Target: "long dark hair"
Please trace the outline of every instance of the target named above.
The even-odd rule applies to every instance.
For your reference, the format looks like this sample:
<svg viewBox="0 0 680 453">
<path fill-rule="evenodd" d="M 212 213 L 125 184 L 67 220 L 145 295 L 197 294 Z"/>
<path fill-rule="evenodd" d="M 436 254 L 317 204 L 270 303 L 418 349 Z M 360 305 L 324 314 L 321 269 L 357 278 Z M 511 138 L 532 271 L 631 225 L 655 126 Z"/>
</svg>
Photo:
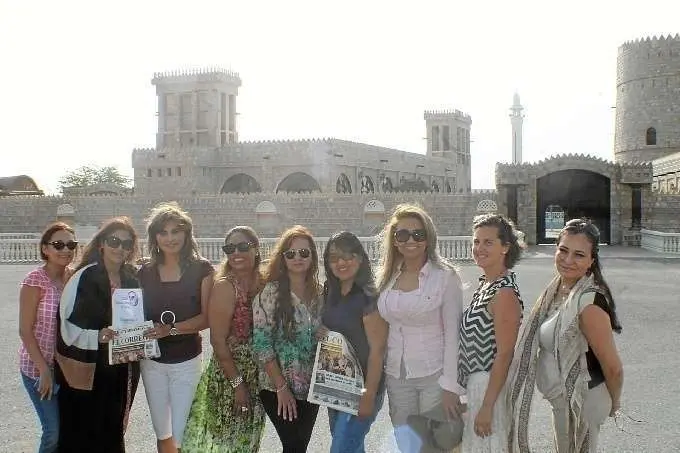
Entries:
<svg viewBox="0 0 680 453">
<path fill-rule="evenodd" d="M 101 250 L 104 244 L 105 239 L 118 230 L 124 230 L 128 232 L 133 242 L 133 246 L 126 261 L 122 266 L 121 271 L 129 272 L 130 275 L 134 275 L 135 270 L 132 264 L 135 260 L 138 253 L 138 236 L 129 218 L 127 217 L 115 217 L 104 222 L 104 223 L 87 245 L 84 250 L 82 259 L 76 269 L 76 271 L 90 264 L 95 263 L 103 264 Z"/>
<path fill-rule="evenodd" d="M 583 234 L 591 244 L 591 255 L 594 261 L 588 271 L 593 276 L 594 282 L 604 293 L 605 298 L 609 308 L 609 314 L 612 328 L 616 333 L 621 333 L 622 327 L 617 315 L 615 302 L 610 288 L 603 276 L 599 255 L 599 249 L 600 233 L 598 228 L 589 219 L 581 218 L 577 218 L 568 221 L 560 232 L 556 243 L 559 244 L 563 236 L 567 234 L 572 235 Z"/>
<path fill-rule="evenodd" d="M 368 255 L 359 239 L 353 233 L 346 231 L 342 231 L 331 236 L 326 245 L 323 256 L 323 260 L 326 279 L 324 286 L 324 294 L 326 302 L 339 301 L 341 294 L 340 281 L 332 272 L 329 259 L 331 248 L 347 253 L 355 254 L 360 263 L 357 273 L 354 279 L 354 284 L 360 288 L 368 298 L 373 298 L 377 297 L 377 292 L 375 282 L 375 278 Z"/>
<path fill-rule="evenodd" d="M 278 283 L 274 319 L 274 329 L 283 328 L 284 337 L 291 339 L 293 335 L 294 319 L 294 310 L 291 298 L 290 280 L 283 253 L 290 248 L 292 241 L 298 238 L 307 239 L 310 245 L 311 257 L 311 265 L 307 272 L 305 295 L 310 302 L 314 303 L 319 295 L 318 270 L 319 257 L 314 239 L 311 233 L 307 228 L 297 225 L 285 231 L 276 244 L 273 250 L 265 272 L 266 282 L 274 282 Z M 310 305 L 310 311 L 316 311 L 318 307 Z"/>
</svg>

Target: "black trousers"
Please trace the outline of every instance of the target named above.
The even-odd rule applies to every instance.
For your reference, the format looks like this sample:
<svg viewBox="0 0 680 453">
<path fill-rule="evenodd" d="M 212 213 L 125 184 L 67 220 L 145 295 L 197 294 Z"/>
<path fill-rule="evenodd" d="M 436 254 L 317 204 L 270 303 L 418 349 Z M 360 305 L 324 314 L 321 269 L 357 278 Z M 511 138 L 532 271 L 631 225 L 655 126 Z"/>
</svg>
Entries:
<svg viewBox="0 0 680 453">
<path fill-rule="evenodd" d="M 265 411 L 275 428 L 282 444 L 283 448 L 283 453 L 305 453 L 311 437 L 319 408 L 319 406 L 303 400 L 296 399 L 297 413 L 297 418 L 292 421 L 284 420 L 281 416 L 277 415 L 278 401 L 276 393 L 271 391 L 261 390 L 259 395 Z"/>
</svg>

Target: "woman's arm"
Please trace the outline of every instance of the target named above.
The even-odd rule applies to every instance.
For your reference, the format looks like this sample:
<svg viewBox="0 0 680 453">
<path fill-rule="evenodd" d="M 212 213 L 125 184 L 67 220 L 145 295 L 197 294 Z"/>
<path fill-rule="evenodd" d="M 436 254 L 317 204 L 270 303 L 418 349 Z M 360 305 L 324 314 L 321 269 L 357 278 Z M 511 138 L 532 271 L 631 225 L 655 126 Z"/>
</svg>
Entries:
<svg viewBox="0 0 680 453">
<path fill-rule="evenodd" d="M 41 352 L 36 338 L 33 331 L 37 316 L 37 312 L 41 297 L 42 291 L 40 287 L 32 286 L 22 285 L 20 290 L 19 323 L 19 335 L 31 359 L 38 369 L 41 377 L 49 372 L 49 367 Z"/>
<path fill-rule="evenodd" d="M 363 325 L 367 337 L 369 349 L 365 384 L 366 390 L 365 395 L 373 400 L 375 399 L 382 376 L 383 370 L 383 365 L 387 340 L 388 325 L 387 324 L 376 309 L 376 310 L 367 315 L 363 316 Z"/>
<path fill-rule="evenodd" d="M 490 372 L 490 376 L 483 402 L 483 406 L 493 407 L 504 385 L 513 356 L 521 320 L 521 306 L 517 297 L 511 288 L 500 288 L 488 307 L 493 317 L 497 352 Z"/>
<path fill-rule="evenodd" d="M 210 294 L 208 309 L 208 316 L 210 332 L 210 340 L 215 355 L 225 376 L 231 381 L 235 379 L 239 375 L 239 371 L 234 364 L 233 357 L 227 341 L 230 334 L 233 317 L 235 309 L 235 289 L 231 282 L 224 280 L 218 280 L 214 285 Z"/>
<path fill-rule="evenodd" d="M 611 397 L 612 402 L 611 415 L 620 408 L 620 399 L 622 391 L 623 381 L 623 366 L 617 351 L 613 336 L 609 315 L 601 308 L 594 304 L 590 304 L 583 309 L 580 314 L 580 327 L 602 368 L 603 373 L 606 385 Z"/>
</svg>

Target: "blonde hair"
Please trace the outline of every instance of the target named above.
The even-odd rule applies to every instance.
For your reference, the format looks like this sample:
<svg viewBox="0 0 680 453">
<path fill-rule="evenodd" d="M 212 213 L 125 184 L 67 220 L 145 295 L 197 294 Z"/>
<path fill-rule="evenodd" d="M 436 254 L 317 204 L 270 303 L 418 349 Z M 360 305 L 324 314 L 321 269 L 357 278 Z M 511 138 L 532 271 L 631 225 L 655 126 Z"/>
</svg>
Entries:
<svg viewBox="0 0 680 453">
<path fill-rule="evenodd" d="M 377 274 L 378 286 L 378 291 L 381 292 L 385 290 L 396 273 L 401 262 L 401 255 L 396 248 L 394 235 L 398 221 L 408 218 L 413 218 L 419 220 L 422 224 L 426 232 L 426 250 L 427 260 L 430 264 L 442 269 L 448 269 L 455 272 L 454 266 L 442 257 L 439 253 L 437 243 L 437 231 L 431 218 L 423 208 L 413 204 L 400 204 L 394 210 L 389 220 L 386 224 L 382 232 L 380 251 L 381 258 Z"/>
<path fill-rule="evenodd" d="M 185 235 L 185 241 L 180 253 L 180 258 L 183 264 L 200 258 L 199 247 L 193 235 L 193 225 L 192 220 L 188 214 L 182 210 L 178 203 L 174 202 L 164 202 L 157 205 L 152 209 L 147 221 L 148 250 L 149 250 L 152 265 L 161 264 L 165 261 L 163 253 L 159 248 L 156 236 L 161 232 L 168 222 L 176 222 L 180 230 L 184 231 Z"/>
</svg>

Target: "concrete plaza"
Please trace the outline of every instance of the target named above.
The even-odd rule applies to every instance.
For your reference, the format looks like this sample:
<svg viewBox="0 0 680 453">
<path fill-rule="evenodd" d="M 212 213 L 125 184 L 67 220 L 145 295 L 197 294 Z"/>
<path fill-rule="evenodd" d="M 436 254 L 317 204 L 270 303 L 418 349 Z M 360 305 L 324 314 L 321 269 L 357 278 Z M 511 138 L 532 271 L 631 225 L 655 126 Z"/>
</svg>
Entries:
<svg viewBox="0 0 680 453">
<path fill-rule="evenodd" d="M 680 394 L 677 376 L 680 371 L 680 356 L 676 336 L 680 323 L 680 259 L 669 259 L 637 249 L 603 248 L 604 273 L 614 291 L 624 328 L 623 334 L 616 338 L 625 368 L 624 410 L 645 422 L 638 425 L 625 424 L 626 433 L 619 431 L 612 420 L 607 421 L 602 432 L 600 450 L 606 452 L 680 452 Z M 0 266 L 0 293 L 5 295 L 0 301 L 0 364 L 0 400 L 2 404 L 0 420 L 0 452 L 31 452 L 36 450 L 39 436 L 36 416 L 20 383 L 16 354 L 19 345 L 18 330 L 18 283 L 33 266 L 6 266 Z M 527 312 L 554 271 L 549 248 L 534 248 L 516 269 Z M 130 428 L 127 437 L 127 452 L 132 453 L 151 453 L 155 451 L 155 441 L 144 393 L 140 387 L 135 400 Z M 550 416 L 547 404 L 537 396 L 532 417 L 531 437 L 535 452 L 552 452 Z M 385 404 L 367 439 L 367 452 L 396 452 L 389 419 Z M 309 452 L 327 452 L 330 444 L 326 412 L 320 409 Z M 260 452 L 280 452 L 280 445 L 273 427 L 268 423 Z M 474 265 L 465 265 L 460 268 L 463 279 L 467 284 L 466 296 L 467 301 L 474 289 L 479 271 Z"/>
</svg>

